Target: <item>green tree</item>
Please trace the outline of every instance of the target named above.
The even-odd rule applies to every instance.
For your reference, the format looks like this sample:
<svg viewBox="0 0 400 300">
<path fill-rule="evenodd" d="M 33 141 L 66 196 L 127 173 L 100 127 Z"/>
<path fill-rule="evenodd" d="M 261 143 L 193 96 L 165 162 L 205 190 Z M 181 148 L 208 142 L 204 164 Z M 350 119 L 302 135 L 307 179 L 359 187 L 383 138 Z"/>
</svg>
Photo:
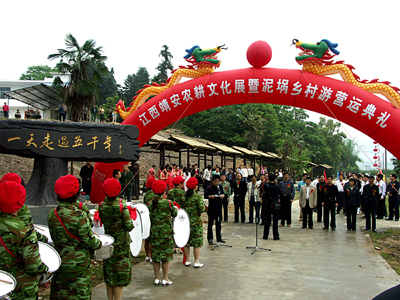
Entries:
<svg viewBox="0 0 400 300">
<path fill-rule="evenodd" d="M 394 169 L 393 169 L 395 173 L 399 176 L 400 174 L 400 160 L 397 160 L 399 159 L 393 157 L 392 159 L 391 159 L 394 166 Z"/>
<path fill-rule="evenodd" d="M 360 171 L 357 162 L 362 162 L 361 158 L 358 155 L 358 151 L 356 143 L 352 140 L 350 139 L 346 139 L 342 142 L 341 147 L 342 149 L 341 154 L 340 161 L 337 167 L 338 170 L 345 173 L 351 172 L 351 173 L 355 172 L 357 173 Z"/>
<path fill-rule="evenodd" d="M 289 169 L 293 170 L 297 170 L 299 174 L 300 173 L 307 168 L 308 161 L 309 159 L 308 154 L 308 150 L 304 148 L 300 148 L 295 146 L 292 146 L 290 159 L 288 161 L 288 165 Z"/>
<path fill-rule="evenodd" d="M 150 77 L 148 72 L 146 68 L 144 67 L 139 67 L 138 72 L 137 70 L 136 74 L 131 74 L 127 76 L 127 77 L 124 81 L 124 85 L 121 90 L 122 97 L 125 102 L 128 103 L 136 96 L 138 91 L 144 88 L 143 87 L 143 86 L 150 83 Z"/>
<path fill-rule="evenodd" d="M 45 76 L 47 78 L 53 78 L 53 76 L 50 72 L 57 72 L 57 70 L 50 67 L 46 65 L 36 65 L 34 66 L 30 66 L 27 71 L 20 76 L 19 80 L 44 80 Z"/>
<path fill-rule="evenodd" d="M 86 107 L 90 108 L 96 100 L 100 99 L 100 94 L 98 86 L 98 82 L 102 81 L 102 75 L 108 74 L 108 70 L 104 63 L 107 57 L 102 54 L 102 47 L 96 47 L 96 43 L 93 39 L 87 40 L 81 47 L 73 35 L 69 33 L 65 39 L 66 49 L 58 49 L 58 53 L 48 55 L 48 60 L 60 59 L 56 66 L 60 73 L 70 75 L 70 81 L 64 83 L 58 75 L 54 80 L 53 85 L 59 92 L 68 108 L 68 111 L 72 121 L 79 121 L 83 108 Z M 90 66 L 94 66 L 91 73 Z"/>
<path fill-rule="evenodd" d="M 258 115 L 250 113 L 251 114 L 244 115 L 240 117 L 246 129 L 243 135 L 247 143 L 250 150 L 257 150 L 259 144 L 262 139 L 264 134 L 265 124 L 265 119 Z"/>
<path fill-rule="evenodd" d="M 302 136 L 295 132 L 291 132 L 293 133 L 285 133 L 283 137 L 283 141 L 279 147 L 277 147 L 277 151 L 278 153 L 282 158 L 283 168 L 286 169 L 288 168 L 289 159 L 292 157 L 294 148 L 298 149 L 297 152 L 297 157 L 303 150 L 305 142 L 302 140 Z"/>
<path fill-rule="evenodd" d="M 159 83 L 166 83 L 166 82 L 169 76 L 168 73 L 169 70 L 170 72 L 173 70 L 173 66 L 171 62 L 171 60 L 173 57 L 171 53 L 170 54 L 169 49 L 167 45 L 163 45 L 162 48 L 161 52 L 159 54 L 162 60 L 161 63 L 155 68 L 160 72 L 152 78 L 152 82 Z"/>
<path fill-rule="evenodd" d="M 112 67 L 109 72 L 107 74 L 103 75 L 102 76 L 102 81 L 99 82 L 98 85 L 100 92 L 100 99 L 99 104 L 103 104 L 107 101 L 105 100 L 109 97 L 112 97 L 118 95 L 118 88 L 120 87 L 116 82 L 114 75 L 114 70 Z"/>
<path fill-rule="evenodd" d="M 104 109 L 106 114 L 108 114 L 109 110 L 115 110 L 117 104 L 119 100 L 119 96 L 118 95 L 114 95 L 116 96 L 108 97 L 106 98 L 105 102 L 102 106 Z"/>
</svg>

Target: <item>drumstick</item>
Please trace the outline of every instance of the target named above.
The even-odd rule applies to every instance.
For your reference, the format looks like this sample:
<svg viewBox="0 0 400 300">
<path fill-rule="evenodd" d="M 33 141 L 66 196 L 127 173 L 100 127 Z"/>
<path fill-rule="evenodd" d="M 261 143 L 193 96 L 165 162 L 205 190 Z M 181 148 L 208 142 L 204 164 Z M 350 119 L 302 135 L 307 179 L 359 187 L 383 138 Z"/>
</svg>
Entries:
<svg viewBox="0 0 400 300">
<path fill-rule="evenodd" d="M 99 238 L 100 236 L 100 235 L 93 231 L 92 232 L 92 233 L 98 236 Z"/>
<path fill-rule="evenodd" d="M 0 282 L 9 284 L 13 284 L 15 282 L 11 282 L 4 280 L 0 279 Z"/>
<path fill-rule="evenodd" d="M 45 230 L 41 228 L 34 225 L 33 226 L 37 229 L 38 229 L 42 231 L 46 231 Z"/>
</svg>

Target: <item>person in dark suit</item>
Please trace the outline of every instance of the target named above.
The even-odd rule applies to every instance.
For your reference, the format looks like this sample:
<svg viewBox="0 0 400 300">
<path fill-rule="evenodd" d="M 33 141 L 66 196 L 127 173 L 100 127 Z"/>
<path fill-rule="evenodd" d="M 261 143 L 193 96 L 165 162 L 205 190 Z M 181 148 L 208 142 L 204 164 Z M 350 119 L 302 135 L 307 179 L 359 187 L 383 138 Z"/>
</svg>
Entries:
<svg viewBox="0 0 400 300">
<path fill-rule="evenodd" d="M 397 180 L 397 175 L 395 174 L 391 174 L 390 177 L 391 182 L 387 185 L 387 190 L 389 197 L 389 217 L 385 220 L 393 220 L 395 217 L 395 221 L 399 221 L 399 194 L 400 184 Z"/>
<path fill-rule="evenodd" d="M 275 202 L 281 202 L 282 193 L 279 187 L 275 182 L 276 176 L 272 173 L 268 175 L 268 182 L 263 185 L 264 193 L 261 202 L 263 206 L 264 220 L 265 218 L 264 228 L 263 239 L 268 239 L 270 226 L 271 222 L 271 216 L 272 214 L 273 228 L 273 236 L 275 241 L 280 239 L 278 230 L 279 212 L 272 211 L 272 204 Z"/>
<path fill-rule="evenodd" d="M 234 215 L 234 219 L 235 217 L 234 223 L 238 223 L 239 221 L 239 210 L 240 208 L 241 218 L 241 222 L 245 224 L 245 196 L 247 192 L 247 185 L 243 180 L 242 182 L 242 177 L 240 173 L 239 172 L 236 176 L 236 180 L 233 184 L 234 202 L 235 210 Z"/>
<path fill-rule="evenodd" d="M 336 209 L 338 206 L 338 190 L 337 186 L 332 183 L 333 179 L 332 176 L 327 176 L 327 179 L 328 183 L 323 187 L 324 199 L 322 205 L 324 209 L 324 225 L 323 229 L 328 229 L 329 227 L 329 211 L 331 215 L 331 220 L 330 225 L 332 230 L 336 230 Z"/>
<path fill-rule="evenodd" d="M 317 188 L 317 222 L 322 222 L 322 204 L 324 201 L 324 188 L 326 184 L 325 181 L 325 177 L 326 176 L 322 175 L 319 177 L 319 181 L 316 186 Z"/>
<path fill-rule="evenodd" d="M 221 231 L 222 209 L 222 201 L 225 197 L 223 186 L 220 183 L 220 176 L 215 174 L 212 178 L 212 184 L 206 188 L 206 195 L 209 200 L 208 213 L 207 211 L 208 217 L 208 227 L 207 238 L 210 246 L 213 244 L 213 233 L 212 229 L 215 220 L 216 226 L 216 234 L 217 242 L 224 243 L 226 242 L 221 238 Z"/>
<path fill-rule="evenodd" d="M 380 199 L 378 186 L 374 184 L 375 179 L 374 176 L 369 176 L 369 179 L 368 184 L 364 185 L 363 190 L 364 204 L 365 206 L 364 211 L 366 218 L 366 226 L 363 230 L 371 230 L 371 216 L 372 218 L 372 229 L 375 233 L 376 231 L 376 216 L 377 204 Z"/>
<path fill-rule="evenodd" d="M 344 196 L 345 194 L 344 202 L 344 206 L 346 210 L 347 214 L 347 227 L 349 231 L 351 230 L 355 231 L 356 229 L 356 224 L 357 208 L 360 207 L 360 201 L 361 197 L 360 190 L 355 185 L 355 180 L 356 179 L 352 178 L 349 180 L 349 184 L 344 190 Z"/>
</svg>

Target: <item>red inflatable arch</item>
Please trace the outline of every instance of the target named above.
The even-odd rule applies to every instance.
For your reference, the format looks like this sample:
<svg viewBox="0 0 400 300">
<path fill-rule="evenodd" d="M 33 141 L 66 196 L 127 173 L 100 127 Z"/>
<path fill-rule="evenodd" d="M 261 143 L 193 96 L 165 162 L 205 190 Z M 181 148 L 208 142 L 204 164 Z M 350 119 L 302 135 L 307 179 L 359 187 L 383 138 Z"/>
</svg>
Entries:
<svg viewBox="0 0 400 300">
<path fill-rule="evenodd" d="M 135 125 L 140 129 L 139 137 L 140 145 L 144 144 L 156 133 L 180 119 L 195 113 L 221 106 L 249 103 L 268 103 L 298 107 L 323 114 L 330 117 L 336 116 L 338 120 L 351 126 L 377 141 L 395 156 L 400 158 L 400 149 L 397 145 L 398 134 L 400 130 L 400 110 L 390 103 L 349 83 L 327 77 L 316 75 L 299 70 L 264 68 L 248 68 L 221 72 L 217 72 L 173 86 L 142 105 L 122 123 Z M 104 198 L 101 186 L 104 179 L 112 176 L 113 168 L 122 168 L 122 163 L 110 164 L 96 163 L 95 168 L 91 198 L 92 202 L 101 202 Z"/>
</svg>

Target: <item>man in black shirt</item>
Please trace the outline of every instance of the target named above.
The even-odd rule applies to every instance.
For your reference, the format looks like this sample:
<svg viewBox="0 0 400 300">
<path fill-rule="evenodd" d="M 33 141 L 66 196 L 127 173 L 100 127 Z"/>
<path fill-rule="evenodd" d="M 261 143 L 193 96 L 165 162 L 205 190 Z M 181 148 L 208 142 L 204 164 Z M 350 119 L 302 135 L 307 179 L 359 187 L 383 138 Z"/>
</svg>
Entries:
<svg viewBox="0 0 400 300">
<path fill-rule="evenodd" d="M 374 184 L 375 179 L 374 176 L 370 176 L 369 179 L 369 183 L 365 185 L 364 184 L 363 191 L 364 205 L 365 205 L 364 211 L 366 218 L 366 226 L 363 230 L 370 230 L 371 228 L 371 216 L 372 218 L 372 229 L 375 233 L 376 231 L 376 216 L 377 204 L 380 198 L 379 195 L 379 190 L 378 186 Z"/>
<path fill-rule="evenodd" d="M 87 164 L 82 167 L 80 171 L 80 176 L 82 180 L 82 187 L 85 194 L 86 195 L 89 197 L 91 192 L 91 180 L 93 172 L 93 166 L 92 166 L 90 161 L 88 161 Z"/>
<path fill-rule="evenodd" d="M 393 220 L 395 217 L 395 221 L 399 221 L 399 194 L 400 184 L 397 180 L 397 175 L 395 174 L 391 174 L 390 177 L 391 182 L 387 185 L 387 190 L 389 197 L 389 217 L 385 220 Z"/>
<path fill-rule="evenodd" d="M 322 175 L 319 177 L 319 181 L 316 186 L 317 188 L 317 222 L 322 222 L 322 204 L 324 201 L 324 190 L 323 190 L 326 184 L 325 181 L 325 177 L 326 176 Z"/>
<path fill-rule="evenodd" d="M 282 194 L 281 190 L 275 182 L 276 177 L 275 174 L 268 174 L 268 181 L 263 186 L 264 191 L 261 202 L 263 209 L 264 216 L 262 217 L 265 219 L 264 226 L 263 239 L 268 239 L 269 235 L 271 220 L 271 216 L 272 214 L 273 230 L 273 234 L 274 240 L 280 240 L 278 229 L 278 220 L 279 212 L 272 209 L 272 204 L 275 202 L 281 202 Z"/>
<path fill-rule="evenodd" d="M 236 176 L 236 181 L 233 182 L 234 204 L 235 208 L 234 217 L 234 223 L 238 223 L 239 221 L 239 210 L 240 208 L 241 216 L 241 222 L 245 224 L 245 196 L 247 192 L 247 185 L 243 180 L 242 182 L 242 177 L 240 173 L 239 172 Z"/>
<path fill-rule="evenodd" d="M 223 188 L 220 182 L 220 178 L 218 175 L 214 175 L 212 179 L 212 184 L 206 188 L 206 194 L 209 200 L 208 213 L 208 227 L 207 238 L 210 246 L 213 244 L 213 233 L 212 229 L 215 220 L 216 226 L 216 234 L 217 242 L 224 243 L 226 242 L 221 239 L 221 230 L 222 208 L 222 200 L 225 196 Z"/>
<path fill-rule="evenodd" d="M 332 183 L 333 179 L 332 176 L 327 176 L 327 180 L 328 182 L 327 184 L 323 186 L 324 199 L 322 204 L 324 208 L 324 225 L 323 229 L 328 229 L 329 227 L 329 211 L 331 215 L 331 220 L 330 225 L 332 230 L 336 230 L 336 218 L 335 220 L 336 213 L 336 209 L 338 206 L 338 190 L 337 186 Z"/>
</svg>

